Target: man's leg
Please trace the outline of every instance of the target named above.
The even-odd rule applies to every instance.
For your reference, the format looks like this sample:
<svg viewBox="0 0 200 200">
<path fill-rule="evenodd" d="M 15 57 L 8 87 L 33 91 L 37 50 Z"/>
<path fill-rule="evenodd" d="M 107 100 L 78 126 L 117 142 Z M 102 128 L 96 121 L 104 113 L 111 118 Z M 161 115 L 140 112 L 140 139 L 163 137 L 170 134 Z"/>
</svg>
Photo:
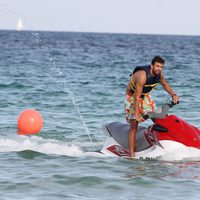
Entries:
<svg viewBox="0 0 200 200">
<path fill-rule="evenodd" d="M 130 156 L 132 159 L 135 155 L 134 151 L 135 147 L 135 135 L 137 130 L 138 124 L 138 123 L 135 119 L 131 119 L 130 121 L 130 125 L 129 140 L 129 148 Z"/>
</svg>

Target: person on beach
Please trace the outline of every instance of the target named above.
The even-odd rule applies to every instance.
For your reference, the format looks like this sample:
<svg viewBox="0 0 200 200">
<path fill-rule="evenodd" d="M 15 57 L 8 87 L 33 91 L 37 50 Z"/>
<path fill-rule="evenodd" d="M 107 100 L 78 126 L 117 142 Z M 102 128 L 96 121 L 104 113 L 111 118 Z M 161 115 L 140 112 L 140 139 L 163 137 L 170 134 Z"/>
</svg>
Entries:
<svg viewBox="0 0 200 200">
<path fill-rule="evenodd" d="M 127 87 L 124 105 L 126 121 L 130 123 L 129 142 L 129 151 L 131 159 L 135 156 L 134 150 L 135 146 L 135 134 L 137 130 L 139 123 L 144 121 L 143 116 L 149 111 L 153 111 L 155 108 L 155 103 L 151 98 L 149 94 L 152 89 L 158 84 L 156 83 L 161 83 L 162 87 L 172 96 L 172 101 L 176 104 L 179 100 L 179 96 L 175 93 L 167 82 L 164 77 L 163 70 L 164 65 L 165 61 L 161 56 L 155 56 L 152 61 L 150 65 L 136 67 L 131 75 L 131 77 Z"/>
</svg>

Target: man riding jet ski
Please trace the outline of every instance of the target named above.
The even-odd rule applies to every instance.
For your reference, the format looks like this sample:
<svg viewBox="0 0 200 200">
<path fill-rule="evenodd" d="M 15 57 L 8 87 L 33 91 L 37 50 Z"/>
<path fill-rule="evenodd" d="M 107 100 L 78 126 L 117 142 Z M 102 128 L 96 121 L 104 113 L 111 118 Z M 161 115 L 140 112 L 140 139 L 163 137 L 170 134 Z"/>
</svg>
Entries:
<svg viewBox="0 0 200 200">
<path fill-rule="evenodd" d="M 135 150 L 135 158 L 156 158 L 171 152 L 185 146 L 197 148 L 200 148 L 200 130 L 196 127 L 188 123 L 175 115 L 168 115 L 167 113 L 170 108 L 175 105 L 172 101 L 170 104 L 165 104 L 162 108 L 162 113 L 148 112 L 144 117 L 145 119 L 150 118 L 154 123 L 147 128 L 139 125 L 136 135 L 135 139 L 136 143 Z M 130 157 L 128 144 L 128 138 L 130 126 L 128 123 L 113 122 L 108 124 L 104 125 L 103 130 L 107 138 L 103 147 L 100 151 L 95 153 L 107 156 L 122 157 Z"/>
</svg>

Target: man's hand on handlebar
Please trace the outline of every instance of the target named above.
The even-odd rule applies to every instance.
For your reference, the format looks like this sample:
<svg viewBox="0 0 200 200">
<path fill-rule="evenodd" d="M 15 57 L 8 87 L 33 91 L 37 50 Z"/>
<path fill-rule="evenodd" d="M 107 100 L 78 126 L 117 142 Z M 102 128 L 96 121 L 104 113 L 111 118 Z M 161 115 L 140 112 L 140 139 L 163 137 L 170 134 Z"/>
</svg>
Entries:
<svg viewBox="0 0 200 200">
<path fill-rule="evenodd" d="M 179 96 L 178 96 L 175 94 L 172 95 L 172 100 L 174 104 L 177 104 L 179 101 Z"/>
</svg>

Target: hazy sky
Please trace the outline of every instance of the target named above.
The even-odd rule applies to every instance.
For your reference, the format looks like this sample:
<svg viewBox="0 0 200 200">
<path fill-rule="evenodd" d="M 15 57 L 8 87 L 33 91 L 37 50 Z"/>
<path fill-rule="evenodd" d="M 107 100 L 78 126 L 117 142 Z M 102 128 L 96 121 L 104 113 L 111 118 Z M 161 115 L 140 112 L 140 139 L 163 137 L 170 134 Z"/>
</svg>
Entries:
<svg viewBox="0 0 200 200">
<path fill-rule="evenodd" d="M 24 25 L 26 30 L 41 30 L 64 31 L 99 32 L 139 33 L 168 34 L 200 35 L 200 27 L 199 23 L 200 17 L 200 0 L 0 0 L 0 29 L 16 29 L 16 25 L 19 18 L 23 18 Z"/>
</svg>

